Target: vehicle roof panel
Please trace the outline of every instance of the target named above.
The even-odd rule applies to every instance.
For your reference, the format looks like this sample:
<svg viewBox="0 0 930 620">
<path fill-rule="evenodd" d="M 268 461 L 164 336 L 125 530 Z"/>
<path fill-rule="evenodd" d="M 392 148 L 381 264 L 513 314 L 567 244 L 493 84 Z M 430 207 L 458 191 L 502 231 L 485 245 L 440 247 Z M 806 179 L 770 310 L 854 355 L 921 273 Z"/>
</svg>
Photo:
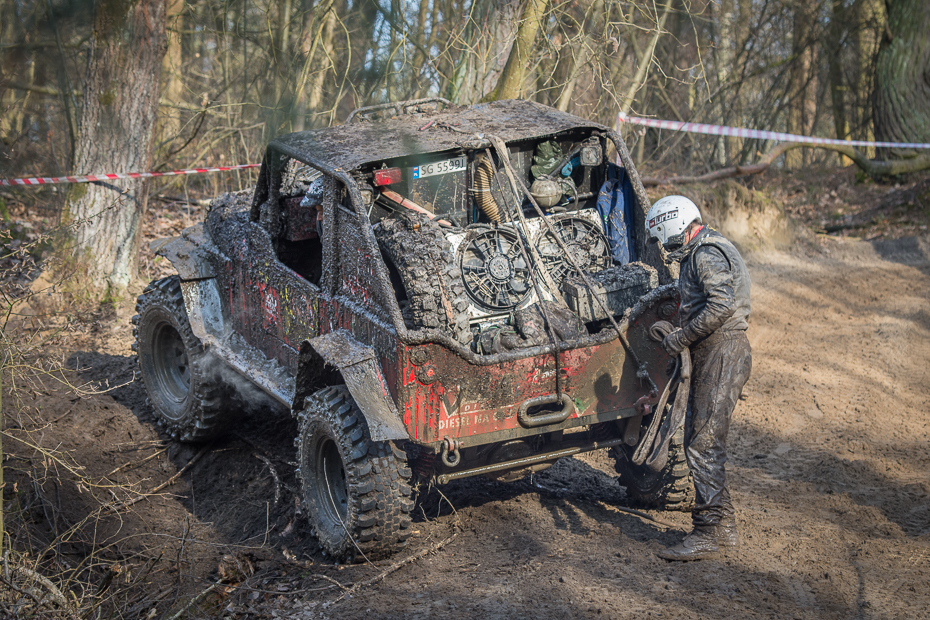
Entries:
<svg viewBox="0 0 930 620">
<path fill-rule="evenodd" d="M 438 112 L 434 111 L 399 116 L 379 121 L 362 120 L 334 127 L 288 134 L 278 137 L 268 147 L 296 154 L 301 154 L 330 166 L 348 171 L 365 164 L 413 154 L 435 153 L 461 147 L 463 142 L 478 135 L 495 135 L 507 142 L 544 137 L 573 128 L 586 128 L 606 130 L 606 127 L 534 102 L 519 100 L 506 100 L 471 106 L 449 106 Z M 432 125 L 421 131 L 431 120 Z"/>
</svg>

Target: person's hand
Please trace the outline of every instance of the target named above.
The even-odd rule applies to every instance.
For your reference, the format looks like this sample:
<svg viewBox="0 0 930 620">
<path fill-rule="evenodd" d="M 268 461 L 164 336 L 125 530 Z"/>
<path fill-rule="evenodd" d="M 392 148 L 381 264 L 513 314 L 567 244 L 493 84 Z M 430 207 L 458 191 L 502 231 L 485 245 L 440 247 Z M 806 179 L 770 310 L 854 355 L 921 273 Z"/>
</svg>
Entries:
<svg viewBox="0 0 930 620">
<path fill-rule="evenodd" d="M 670 356 L 676 356 L 688 345 L 684 340 L 684 336 L 681 329 L 675 329 L 664 338 L 662 342 L 662 346 Z"/>
</svg>

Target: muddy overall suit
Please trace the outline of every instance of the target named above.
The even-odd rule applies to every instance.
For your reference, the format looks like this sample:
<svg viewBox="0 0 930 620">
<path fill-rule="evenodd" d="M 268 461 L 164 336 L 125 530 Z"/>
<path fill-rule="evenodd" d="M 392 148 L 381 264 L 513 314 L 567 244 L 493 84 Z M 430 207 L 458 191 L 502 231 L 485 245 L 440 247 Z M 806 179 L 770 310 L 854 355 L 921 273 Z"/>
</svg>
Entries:
<svg viewBox="0 0 930 620">
<path fill-rule="evenodd" d="M 687 460 L 692 473 L 696 494 L 695 505 L 692 512 L 693 530 L 682 543 L 659 553 L 660 557 L 670 560 L 688 560 L 706 558 L 718 552 L 720 546 L 735 546 L 738 542 L 734 513 L 725 479 L 726 441 L 731 415 L 751 370 L 751 350 L 746 334 L 750 309 L 750 278 L 745 264 L 736 248 L 719 233 L 701 225 L 699 213 L 691 201 L 681 197 L 669 197 L 657 202 L 653 209 L 671 198 L 685 200 L 688 204 L 671 201 L 688 223 L 679 234 L 670 234 L 671 239 L 662 242 L 670 249 L 683 242 L 683 246 L 669 253 L 669 259 L 680 263 L 679 287 L 681 295 L 680 328 L 667 336 L 662 344 L 670 354 L 676 355 L 685 347 L 690 347 L 693 365 L 690 397 L 685 424 L 685 443 Z"/>
</svg>

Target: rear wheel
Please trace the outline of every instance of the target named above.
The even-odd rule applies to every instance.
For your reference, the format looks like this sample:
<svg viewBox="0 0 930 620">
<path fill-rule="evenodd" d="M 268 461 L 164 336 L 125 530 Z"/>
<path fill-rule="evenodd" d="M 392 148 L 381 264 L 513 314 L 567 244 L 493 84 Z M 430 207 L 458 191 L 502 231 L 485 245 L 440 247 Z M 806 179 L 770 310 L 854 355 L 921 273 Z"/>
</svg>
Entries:
<svg viewBox="0 0 930 620">
<path fill-rule="evenodd" d="M 634 504 L 644 507 L 684 511 L 690 510 L 694 502 L 694 493 L 691 473 L 686 461 L 683 428 L 678 428 L 670 440 L 667 463 L 661 471 L 656 472 L 645 465 L 635 465 L 631 459 L 637 447 L 624 445 L 613 448 L 612 452 L 615 458 L 615 469 L 619 476 L 619 483 L 626 488 L 628 496 Z"/>
<path fill-rule="evenodd" d="M 303 503 L 316 536 L 326 552 L 338 560 L 377 559 L 390 555 L 401 547 L 410 535 L 410 513 L 414 505 L 410 484 L 411 474 L 405 453 L 391 442 L 378 442 L 371 440 L 366 421 L 344 385 L 326 388 L 307 398 L 300 419 L 300 432 L 298 440 L 298 461 Z"/>
<path fill-rule="evenodd" d="M 158 422 L 175 438 L 184 441 L 203 441 L 218 435 L 231 420 L 229 401 L 224 397 L 221 383 L 214 373 L 217 360 L 204 350 L 201 342 L 192 332 L 184 305 L 179 278 L 174 276 L 153 281 L 137 300 L 137 315 L 132 318 L 136 342 L 133 347 L 137 353 L 142 379 Z"/>
</svg>

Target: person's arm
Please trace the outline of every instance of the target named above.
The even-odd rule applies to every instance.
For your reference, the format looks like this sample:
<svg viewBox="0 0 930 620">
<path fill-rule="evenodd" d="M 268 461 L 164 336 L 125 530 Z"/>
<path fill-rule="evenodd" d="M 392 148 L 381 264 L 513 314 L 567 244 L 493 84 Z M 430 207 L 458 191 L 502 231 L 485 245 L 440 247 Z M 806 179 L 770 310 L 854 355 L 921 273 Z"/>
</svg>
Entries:
<svg viewBox="0 0 930 620">
<path fill-rule="evenodd" d="M 729 262 L 720 250 L 712 246 L 705 246 L 695 250 L 694 259 L 698 277 L 701 281 L 706 298 L 706 304 L 699 314 L 680 329 L 674 331 L 663 340 L 663 345 L 669 354 L 676 355 L 684 348 L 701 339 L 708 336 L 721 327 L 736 311 L 736 303 L 733 285 L 733 274 Z"/>
<path fill-rule="evenodd" d="M 701 312 L 682 328 L 684 339 L 690 344 L 711 334 L 722 326 L 736 311 L 736 302 L 733 284 L 733 273 L 728 260 L 718 248 L 711 246 L 705 246 L 698 249 L 694 258 L 696 268 L 706 296 L 706 303 Z"/>
</svg>

